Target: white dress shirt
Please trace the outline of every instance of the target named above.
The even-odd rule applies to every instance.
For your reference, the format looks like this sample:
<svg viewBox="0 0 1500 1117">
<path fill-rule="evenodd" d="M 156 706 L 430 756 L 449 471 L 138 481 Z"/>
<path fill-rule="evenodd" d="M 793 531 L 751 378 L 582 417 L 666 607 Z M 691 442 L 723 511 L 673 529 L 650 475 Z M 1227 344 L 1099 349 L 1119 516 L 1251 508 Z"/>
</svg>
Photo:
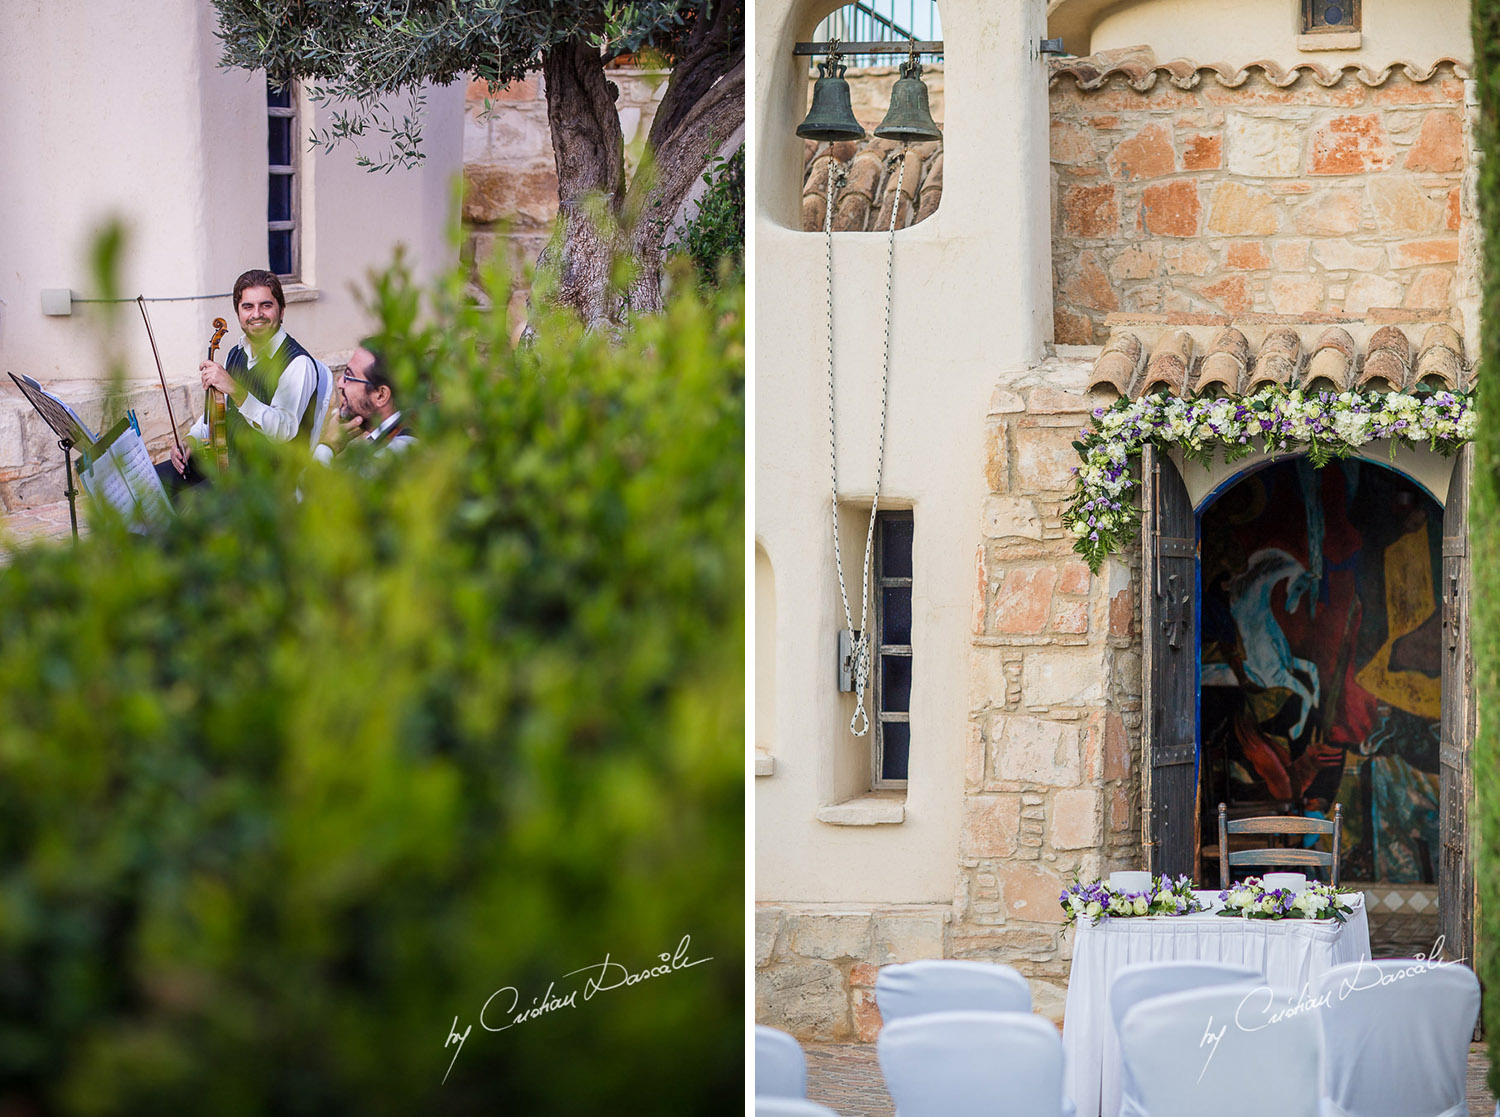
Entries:
<svg viewBox="0 0 1500 1117">
<path fill-rule="evenodd" d="M 307 356 L 298 356 L 291 361 L 281 375 L 269 404 L 248 393 L 243 403 L 236 406 L 243 418 L 254 428 L 275 441 L 288 441 L 296 435 L 317 385 L 317 371 L 312 359 Z M 206 419 L 201 417 L 190 430 L 191 436 L 201 442 L 208 442 L 209 428 Z M 258 358 L 242 334 L 239 344 L 246 354 L 248 365 L 253 369 L 262 358 Z M 267 355 L 275 354 L 286 338 L 285 328 L 280 328 L 274 336 Z"/>
</svg>

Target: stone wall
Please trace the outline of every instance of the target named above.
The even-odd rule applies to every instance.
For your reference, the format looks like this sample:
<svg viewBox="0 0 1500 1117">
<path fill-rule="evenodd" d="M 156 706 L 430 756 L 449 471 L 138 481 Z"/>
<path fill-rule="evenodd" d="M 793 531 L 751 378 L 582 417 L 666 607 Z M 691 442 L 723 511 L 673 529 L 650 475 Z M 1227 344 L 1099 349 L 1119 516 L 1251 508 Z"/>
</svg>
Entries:
<svg viewBox="0 0 1500 1117">
<path fill-rule="evenodd" d="M 1074 552 L 1060 517 L 1071 493 L 1077 456 L 1071 444 L 1098 401 L 1083 393 L 1087 364 L 1053 358 L 994 392 L 988 407 L 985 468 L 988 494 L 983 506 L 972 623 L 971 706 L 952 956 L 1009 962 L 1029 976 L 1039 1010 L 1062 1005 L 1072 937 L 1063 931 L 1058 895 L 1075 873 L 1090 880 L 1115 868 L 1138 868 L 1141 859 L 1139 774 L 1141 667 L 1133 572 L 1139 551 L 1107 563 L 1096 576 Z"/>
<path fill-rule="evenodd" d="M 558 184 L 548 122 L 544 77 L 538 72 L 493 93 L 484 81 L 471 81 L 465 101 L 463 215 L 467 257 L 482 262 L 498 251 L 523 285 L 516 300 L 524 301 L 524 269 L 534 264 L 549 235 L 558 210 Z M 666 87 L 666 73 L 615 67 L 607 75 L 619 90 L 617 104 L 626 146 L 628 171 L 632 170 Z"/>
<path fill-rule="evenodd" d="M 813 1042 L 873 1042 L 881 1024 L 873 990 L 879 968 L 887 964 L 950 956 L 951 907 L 944 905 L 863 906 L 843 904 L 767 904 L 757 904 L 755 928 L 756 1020 Z"/>
<path fill-rule="evenodd" d="M 1137 608 L 1138 546 L 1094 574 L 1073 552 L 1060 518 L 1072 489 L 1073 438 L 1100 400 L 1085 393 L 1089 361 L 1052 358 L 994 389 L 986 418 L 982 544 L 977 552 L 969 664 L 970 704 L 962 811 L 953 903 L 895 908 L 852 904 L 760 904 L 756 914 L 756 1019 L 812 1041 L 872 1041 L 880 1025 L 872 991 L 879 966 L 926 957 L 971 959 L 1012 964 L 1028 978 L 1036 1011 L 1061 1022 L 1073 941 L 1057 898 L 1075 872 L 1087 879 L 1142 864 L 1140 833 L 1141 662 Z"/>
<path fill-rule="evenodd" d="M 1454 301 L 1462 215 L 1460 187 L 1465 168 L 1464 84 L 1451 62 L 1438 65 L 1425 80 L 1399 66 L 1383 77 L 1351 69 L 1324 83 L 1305 69 L 1288 76 L 1255 66 L 1232 74 L 1178 63 L 1184 75 L 1152 64 L 1093 68 L 1109 74 L 1090 91 L 1072 72 L 1056 74 L 1051 94 L 1054 240 L 1055 342 L 1096 345 L 1106 338 L 1103 320 L 1111 311 L 1227 314 L 1341 311 L 1362 316 L 1371 307 L 1444 308 Z"/>
</svg>

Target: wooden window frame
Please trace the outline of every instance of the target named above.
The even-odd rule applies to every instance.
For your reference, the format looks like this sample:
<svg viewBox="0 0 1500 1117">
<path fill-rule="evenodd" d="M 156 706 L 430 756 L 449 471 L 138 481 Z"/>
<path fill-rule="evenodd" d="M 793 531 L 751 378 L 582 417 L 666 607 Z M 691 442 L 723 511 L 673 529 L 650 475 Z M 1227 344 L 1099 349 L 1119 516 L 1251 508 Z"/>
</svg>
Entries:
<svg viewBox="0 0 1500 1117">
<path fill-rule="evenodd" d="M 1339 0 L 1340 4 L 1348 9 L 1348 18 L 1345 23 L 1335 25 L 1317 24 L 1317 10 L 1329 0 L 1301 0 L 1300 33 L 1304 35 L 1313 35 L 1359 33 L 1362 28 L 1362 0 Z"/>
<path fill-rule="evenodd" d="M 908 786 L 909 778 L 887 778 L 883 776 L 884 767 L 885 725 L 889 723 L 905 723 L 908 727 L 908 777 L 910 760 L 910 697 L 915 681 L 914 671 L 906 711 L 886 711 L 885 706 L 883 661 L 885 656 L 902 656 L 912 660 L 912 644 L 892 644 L 885 642 L 886 622 L 883 590 L 892 587 L 913 588 L 914 576 L 892 577 L 885 573 L 885 525 L 894 522 L 914 523 L 914 513 L 909 508 L 877 512 L 876 521 L 874 591 L 875 596 L 873 654 L 871 668 L 873 675 L 872 698 L 874 731 L 872 745 L 871 787 L 875 790 L 904 789 Z"/>
<path fill-rule="evenodd" d="M 275 273 L 283 283 L 301 283 L 302 260 L 301 243 L 301 190 L 302 182 L 299 134 L 299 102 L 300 92 L 295 82 L 289 82 L 285 87 L 289 94 L 287 107 L 268 104 L 274 84 L 267 78 L 267 118 L 290 119 L 291 147 L 289 164 L 273 164 L 268 161 L 268 200 L 271 192 L 271 184 L 278 178 L 290 179 L 289 191 L 291 218 L 283 220 L 267 220 L 267 266 L 271 265 L 271 234 L 278 232 L 291 232 L 291 271 Z"/>
</svg>

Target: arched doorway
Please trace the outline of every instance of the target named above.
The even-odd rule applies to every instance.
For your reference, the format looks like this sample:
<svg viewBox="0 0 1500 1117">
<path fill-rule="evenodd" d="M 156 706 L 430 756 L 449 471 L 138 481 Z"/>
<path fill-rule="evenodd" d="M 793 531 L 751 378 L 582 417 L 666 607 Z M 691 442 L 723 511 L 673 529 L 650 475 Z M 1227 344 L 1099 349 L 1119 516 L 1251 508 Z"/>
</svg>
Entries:
<svg viewBox="0 0 1500 1117">
<path fill-rule="evenodd" d="M 1217 882 L 1218 866 L 1198 857 L 1217 838 L 1205 823 L 1222 799 L 1245 813 L 1330 813 L 1336 802 L 1344 807 L 1344 878 L 1412 886 L 1437 883 L 1441 931 L 1449 957 L 1469 955 L 1473 873 L 1467 851 L 1467 756 L 1474 729 L 1463 605 L 1467 594 L 1466 506 L 1468 462 L 1460 455 L 1443 505 L 1413 479 L 1374 461 L 1351 459 L 1318 469 L 1298 457 L 1259 463 L 1224 482 L 1194 508 L 1176 466 L 1164 455 L 1148 455 L 1144 487 L 1148 530 L 1145 545 L 1146 762 L 1143 776 L 1148 854 L 1154 869 Z"/>
</svg>

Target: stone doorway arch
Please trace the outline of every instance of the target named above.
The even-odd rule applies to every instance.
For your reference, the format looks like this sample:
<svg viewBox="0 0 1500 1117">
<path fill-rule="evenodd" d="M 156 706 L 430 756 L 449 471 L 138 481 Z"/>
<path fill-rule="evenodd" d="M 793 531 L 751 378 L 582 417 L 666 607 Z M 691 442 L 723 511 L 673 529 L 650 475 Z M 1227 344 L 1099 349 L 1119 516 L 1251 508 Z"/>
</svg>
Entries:
<svg viewBox="0 0 1500 1117">
<path fill-rule="evenodd" d="M 1155 872 L 1197 876 L 1201 603 L 1202 599 L 1199 514 L 1212 500 L 1212 495 L 1195 503 L 1181 467 L 1170 455 L 1148 449 L 1142 457 L 1142 650 L 1143 654 L 1142 837 L 1148 866 Z M 1468 823 L 1473 797 L 1470 753 L 1476 725 L 1468 621 L 1469 578 L 1467 513 L 1472 451 L 1467 447 L 1454 458 L 1445 486 L 1430 483 L 1435 471 L 1424 468 L 1428 490 L 1442 506 L 1441 579 L 1435 591 L 1441 604 L 1441 700 L 1439 726 L 1439 847 L 1435 854 L 1439 894 L 1439 921 L 1447 958 L 1472 958 L 1473 862 Z M 1216 492 L 1258 468 L 1252 465 L 1229 470 Z"/>
</svg>

